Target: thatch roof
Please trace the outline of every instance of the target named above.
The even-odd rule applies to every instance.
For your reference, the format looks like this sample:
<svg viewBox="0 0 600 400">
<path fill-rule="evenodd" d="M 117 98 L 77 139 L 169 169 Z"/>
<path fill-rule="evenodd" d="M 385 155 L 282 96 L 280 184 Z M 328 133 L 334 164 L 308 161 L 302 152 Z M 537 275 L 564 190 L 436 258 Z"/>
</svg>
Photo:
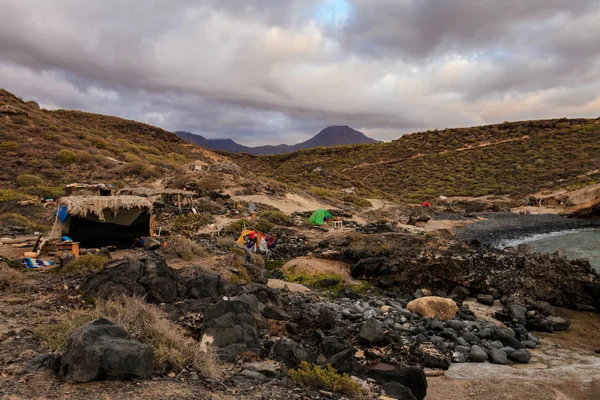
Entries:
<svg viewBox="0 0 600 400">
<path fill-rule="evenodd" d="M 154 196 L 166 194 L 177 194 L 189 196 L 194 196 L 197 194 L 193 191 L 184 190 L 178 189 L 163 189 L 141 188 L 124 188 L 117 191 L 117 196 L 126 195 L 144 196 L 146 197 L 150 196 Z"/>
<path fill-rule="evenodd" d="M 105 210 L 110 210 L 115 213 L 122 209 L 129 210 L 135 208 L 151 212 L 153 207 L 152 202 L 148 199 L 144 197 L 134 196 L 70 196 L 60 198 L 59 204 L 66 206 L 69 214 L 80 217 L 86 217 L 89 213 L 94 215 L 104 222 L 104 214 Z"/>
</svg>

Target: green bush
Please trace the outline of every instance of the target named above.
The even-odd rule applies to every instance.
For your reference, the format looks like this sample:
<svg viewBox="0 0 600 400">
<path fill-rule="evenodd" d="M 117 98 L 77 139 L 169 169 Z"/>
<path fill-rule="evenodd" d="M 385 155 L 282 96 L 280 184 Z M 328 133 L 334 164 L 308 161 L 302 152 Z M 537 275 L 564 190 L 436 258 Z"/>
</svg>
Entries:
<svg viewBox="0 0 600 400">
<path fill-rule="evenodd" d="M 75 153 L 69 150 L 64 149 L 59 151 L 58 151 L 55 156 L 55 160 L 62 165 L 69 165 L 75 162 L 77 158 Z"/>
<path fill-rule="evenodd" d="M 12 121 L 14 124 L 27 126 L 28 124 L 29 126 L 29 121 L 26 117 L 19 115 L 18 116 L 14 116 L 12 117 Z"/>
<path fill-rule="evenodd" d="M 298 369 L 292 370 L 290 372 L 292 379 L 298 384 L 310 387 L 316 390 L 325 390 L 343 394 L 354 399 L 360 399 L 364 397 L 365 393 L 359 383 L 354 381 L 348 374 L 338 374 L 336 370 L 330 365 L 324 368 L 303 361 L 300 365 Z"/>
<path fill-rule="evenodd" d="M 45 185 L 45 183 L 44 179 L 36 175 L 28 174 L 21 174 L 23 175 L 19 175 L 16 179 L 18 186 L 23 187 L 28 187 L 41 186 Z"/>
<path fill-rule="evenodd" d="M 34 196 L 42 198 L 48 196 L 54 198 L 58 198 L 64 195 L 64 188 L 61 186 L 35 186 L 33 187 L 27 187 L 22 189 L 23 192 L 28 194 Z"/>
<path fill-rule="evenodd" d="M 26 217 L 22 215 L 14 213 L 5 213 L 0 215 L 0 222 L 4 225 L 10 225 L 21 226 L 26 228 L 32 225 L 30 220 Z"/>
</svg>

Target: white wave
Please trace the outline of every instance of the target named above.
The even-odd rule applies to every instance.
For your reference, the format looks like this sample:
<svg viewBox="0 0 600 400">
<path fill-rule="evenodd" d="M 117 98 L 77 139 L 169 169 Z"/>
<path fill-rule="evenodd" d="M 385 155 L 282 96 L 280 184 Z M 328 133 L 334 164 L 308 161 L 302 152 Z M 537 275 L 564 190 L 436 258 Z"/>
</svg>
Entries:
<svg viewBox="0 0 600 400">
<path fill-rule="evenodd" d="M 596 228 L 576 228 L 578 229 L 561 230 L 548 233 L 539 234 L 535 234 L 515 239 L 512 239 L 501 242 L 496 246 L 501 249 L 508 247 L 516 247 L 520 244 L 526 244 L 550 237 L 556 237 L 568 235 L 575 233 L 581 232 L 594 231 L 600 231 L 600 229 Z"/>
</svg>

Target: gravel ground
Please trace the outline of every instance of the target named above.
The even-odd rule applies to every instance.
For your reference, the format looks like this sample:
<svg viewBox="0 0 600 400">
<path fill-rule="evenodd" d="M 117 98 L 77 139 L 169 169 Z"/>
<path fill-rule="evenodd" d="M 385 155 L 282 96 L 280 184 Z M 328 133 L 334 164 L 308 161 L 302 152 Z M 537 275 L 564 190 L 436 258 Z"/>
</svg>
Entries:
<svg viewBox="0 0 600 400">
<path fill-rule="evenodd" d="M 492 213 L 478 214 L 486 220 L 484 220 L 467 225 L 461 230 L 457 231 L 457 237 L 466 241 L 477 240 L 483 244 L 498 246 L 507 241 L 526 237 L 531 235 L 548 233 L 567 230 L 600 227 L 600 220 L 572 219 L 550 214 L 533 214 L 523 215 L 505 212 L 506 213 Z"/>
</svg>

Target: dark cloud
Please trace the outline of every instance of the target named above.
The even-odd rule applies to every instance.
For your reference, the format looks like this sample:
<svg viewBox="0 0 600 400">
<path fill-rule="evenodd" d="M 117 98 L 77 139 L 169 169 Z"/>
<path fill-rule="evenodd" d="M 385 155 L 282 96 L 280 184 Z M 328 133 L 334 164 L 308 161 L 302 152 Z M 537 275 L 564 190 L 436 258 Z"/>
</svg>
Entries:
<svg viewBox="0 0 600 400">
<path fill-rule="evenodd" d="M 0 84 L 23 98 L 33 98 L 48 107 L 81 109 L 145 121 L 173 130 L 186 130 L 212 137 L 231 137 L 248 145 L 302 141 L 329 124 L 348 124 L 385 140 L 414 130 L 490 123 L 515 118 L 543 118 L 558 116 L 595 116 L 600 114 L 600 45 L 600 4 L 595 0 L 464 1 L 402 0 L 278 0 L 228 1 L 106 0 L 99 2 L 72 0 L 0 0 Z"/>
</svg>

